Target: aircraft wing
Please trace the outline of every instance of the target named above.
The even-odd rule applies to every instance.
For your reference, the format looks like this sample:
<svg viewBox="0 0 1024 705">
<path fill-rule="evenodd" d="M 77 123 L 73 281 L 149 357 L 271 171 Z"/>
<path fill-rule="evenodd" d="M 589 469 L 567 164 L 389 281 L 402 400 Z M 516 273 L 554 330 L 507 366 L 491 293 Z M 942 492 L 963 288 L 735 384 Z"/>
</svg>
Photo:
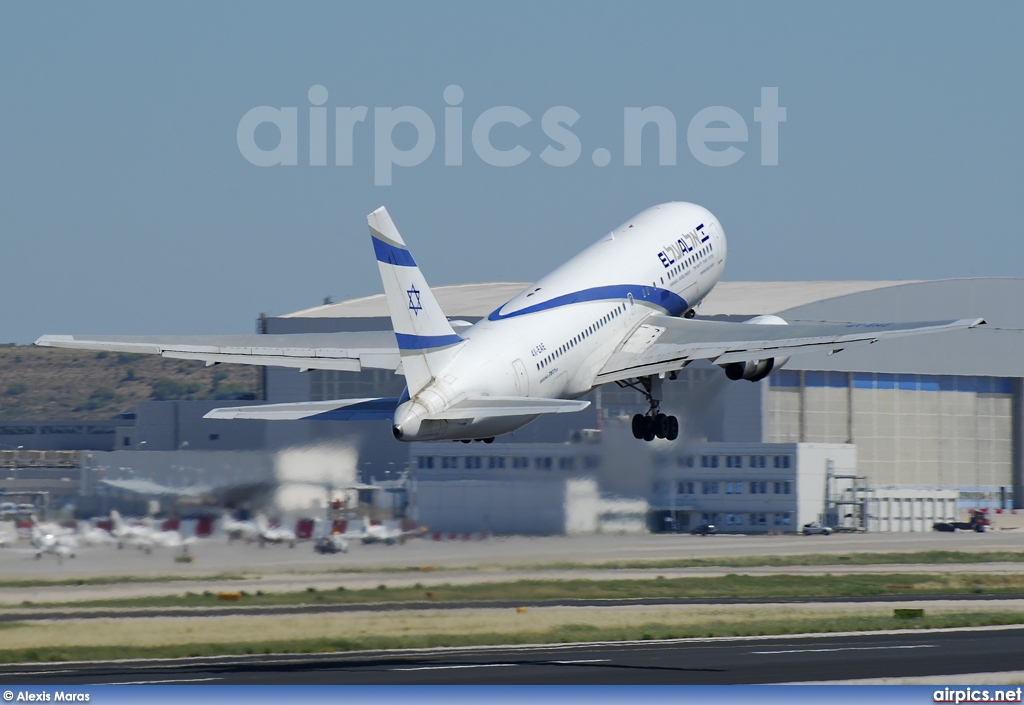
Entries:
<svg viewBox="0 0 1024 705">
<path fill-rule="evenodd" d="M 131 353 L 155 354 L 167 358 L 204 361 L 208 364 L 226 363 L 290 367 L 297 368 L 354 371 L 370 368 L 398 370 L 401 361 L 394 332 L 389 331 L 369 331 L 314 334 L 210 336 L 112 336 L 44 335 L 34 343 L 40 346 Z"/>
<path fill-rule="evenodd" d="M 720 365 L 788 356 L 805 352 L 824 350 L 830 354 L 855 345 L 870 344 L 883 339 L 971 328 L 986 323 L 982 318 L 950 321 L 897 323 L 805 323 L 789 325 L 693 320 L 655 314 L 649 317 L 620 346 L 598 374 L 595 384 L 599 384 L 677 370 L 694 360 L 705 359 Z"/>
</svg>

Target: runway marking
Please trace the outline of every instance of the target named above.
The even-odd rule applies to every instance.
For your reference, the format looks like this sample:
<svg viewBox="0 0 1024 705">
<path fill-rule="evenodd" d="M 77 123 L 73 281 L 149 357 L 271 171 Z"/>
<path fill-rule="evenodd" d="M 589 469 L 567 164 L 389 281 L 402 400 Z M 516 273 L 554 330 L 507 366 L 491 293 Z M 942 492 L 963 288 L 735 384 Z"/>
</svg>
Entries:
<svg viewBox="0 0 1024 705">
<path fill-rule="evenodd" d="M 910 649 L 935 648 L 939 645 L 931 644 L 923 644 L 921 645 L 908 645 L 886 646 L 862 647 L 842 647 L 828 648 L 806 649 L 798 649 L 763 651 L 752 651 L 751 654 L 772 654 L 805 653 L 832 652 L 847 651 L 882 650 Z"/>
<path fill-rule="evenodd" d="M 608 662 L 612 659 L 578 659 L 576 660 L 560 660 L 550 661 L 550 663 L 557 664 L 570 664 L 589 663 Z"/>
<path fill-rule="evenodd" d="M 390 670 L 395 671 L 412 671 L 435 670 L 446 670 L 459 669 L 482 668 L 509 667 L 517 666 L 520 664 L 508 663 L 501 663 L 497 664 L 473 664 L 451 665 L 431 666 L 396 668 Z"/>
<path fill-rule="evenodd" d="M 171 679 L 151 680 L 109 683 L 103 685 L 130 685 L 153 684 L 187 683 L 192 682 L 199 682 L 219 680 L 223 680 L 223 678 L 215 677 L 209 677 L 205 678 L 181 679 Z"/>
</svg>

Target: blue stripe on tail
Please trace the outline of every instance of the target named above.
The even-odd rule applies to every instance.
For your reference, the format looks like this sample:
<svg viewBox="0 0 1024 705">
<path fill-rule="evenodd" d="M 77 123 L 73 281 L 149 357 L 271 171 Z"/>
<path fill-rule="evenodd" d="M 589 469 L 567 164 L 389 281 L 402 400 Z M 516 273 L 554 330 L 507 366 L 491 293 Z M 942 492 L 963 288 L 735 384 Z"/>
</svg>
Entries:
<svg viewBox="0 0 1024 705">
<path fill-rule="evenodd" d="M 416 264 L 409 250 L 397 247 L 381 240 L 375 237 L 371 237 L 375 251 L 376 259 L 380 262 L 391 264 L 396 266 L 415 267 Z"/>
<path fill-rule="evenodd" d="M 429 336 L 397 333 L 395 333 L 398 344 L 399 350 L 424 350 L 444 347 L 460 343 L 463 339 L 457 335 L 447 335 Z"/>
</svg>

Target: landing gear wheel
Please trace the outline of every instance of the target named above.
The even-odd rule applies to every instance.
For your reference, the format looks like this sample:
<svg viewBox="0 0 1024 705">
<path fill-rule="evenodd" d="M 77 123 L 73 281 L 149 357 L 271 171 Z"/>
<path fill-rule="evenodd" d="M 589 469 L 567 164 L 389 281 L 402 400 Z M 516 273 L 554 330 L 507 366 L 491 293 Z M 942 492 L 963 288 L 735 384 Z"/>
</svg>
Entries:
<svg viewBox="0 0 1024 705">
<path fill-rule="evenodd" d="M 656 436 L 654 425 L 655 427 L 654 419 L 648 415 L 647 417 L 643 417 L 644 421 L 643 439 L 648 442 L 653 441 Z"/>
<path fill-rule="evenodd" d="M 645 420 L 645 416 L 641 414 L 635 414 L 632 419 L 632 432 L 635 439 L 642 439 L 644 436 Z"/>
<path fill-rule="evenodd" d="M 679 430 L 679 425 L 677 417 L 673 416 L 668 416 L 667 418 L 665 438 L 670 441 L 674 441 L 678 438 Z"/>
<path fill-rule="evenodd" d="M 660 413 L 653 417 L 653 429 L 657 438 L 666 438 L 668 426 L 668 417 L 664 414 Z"/>
</svg>

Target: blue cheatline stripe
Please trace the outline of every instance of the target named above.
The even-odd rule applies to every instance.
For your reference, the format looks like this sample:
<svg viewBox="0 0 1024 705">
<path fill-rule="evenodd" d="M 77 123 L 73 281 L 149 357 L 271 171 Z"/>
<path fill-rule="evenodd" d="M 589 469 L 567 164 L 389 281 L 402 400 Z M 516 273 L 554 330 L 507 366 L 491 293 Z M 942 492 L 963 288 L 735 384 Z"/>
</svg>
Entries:
<svg viewBox="0 0 1024 705">
<path fill-rule="evenodd" d="M 375 237 L 371 236 L 377 260 L 381 262 L 387 263 L 398 266 L 415 267 L 416 264 L 409 250 L 394 246 Z"/>
<path fill-rule="evenodd" d="M 420 350 L 444 347 L 460 343 L 463 339 L 459 336 L 454 334 L 433 336 L 425 336 L 409 334 L 404 334 L 395 332 L 399 350 Z"/>
<path fill-rule="evenodd" d="M 606 300 L 627 300 L 631 295 L 634 301 L 651 303 L 664 309 L 669 315 L 677 316 L 688 310 L 688 304 L 683 298 L 671 291 L 655 287 L 636 285 L 609 285 L 611 286 L 596 287 L 555 297 L 549 300 L 507 314 L 501 313 L 503 306 L 490 314 L 488 320 L 495 321 L 549 310 L 573 304 Z"/>
<path fill-rule="evenodd" d="M 380 398 L 342 407 L 308 417 L 308 419 L 321 420 L 361 420 L 392 419 L 399 402 L 399 398 Z"/>
</svg>

